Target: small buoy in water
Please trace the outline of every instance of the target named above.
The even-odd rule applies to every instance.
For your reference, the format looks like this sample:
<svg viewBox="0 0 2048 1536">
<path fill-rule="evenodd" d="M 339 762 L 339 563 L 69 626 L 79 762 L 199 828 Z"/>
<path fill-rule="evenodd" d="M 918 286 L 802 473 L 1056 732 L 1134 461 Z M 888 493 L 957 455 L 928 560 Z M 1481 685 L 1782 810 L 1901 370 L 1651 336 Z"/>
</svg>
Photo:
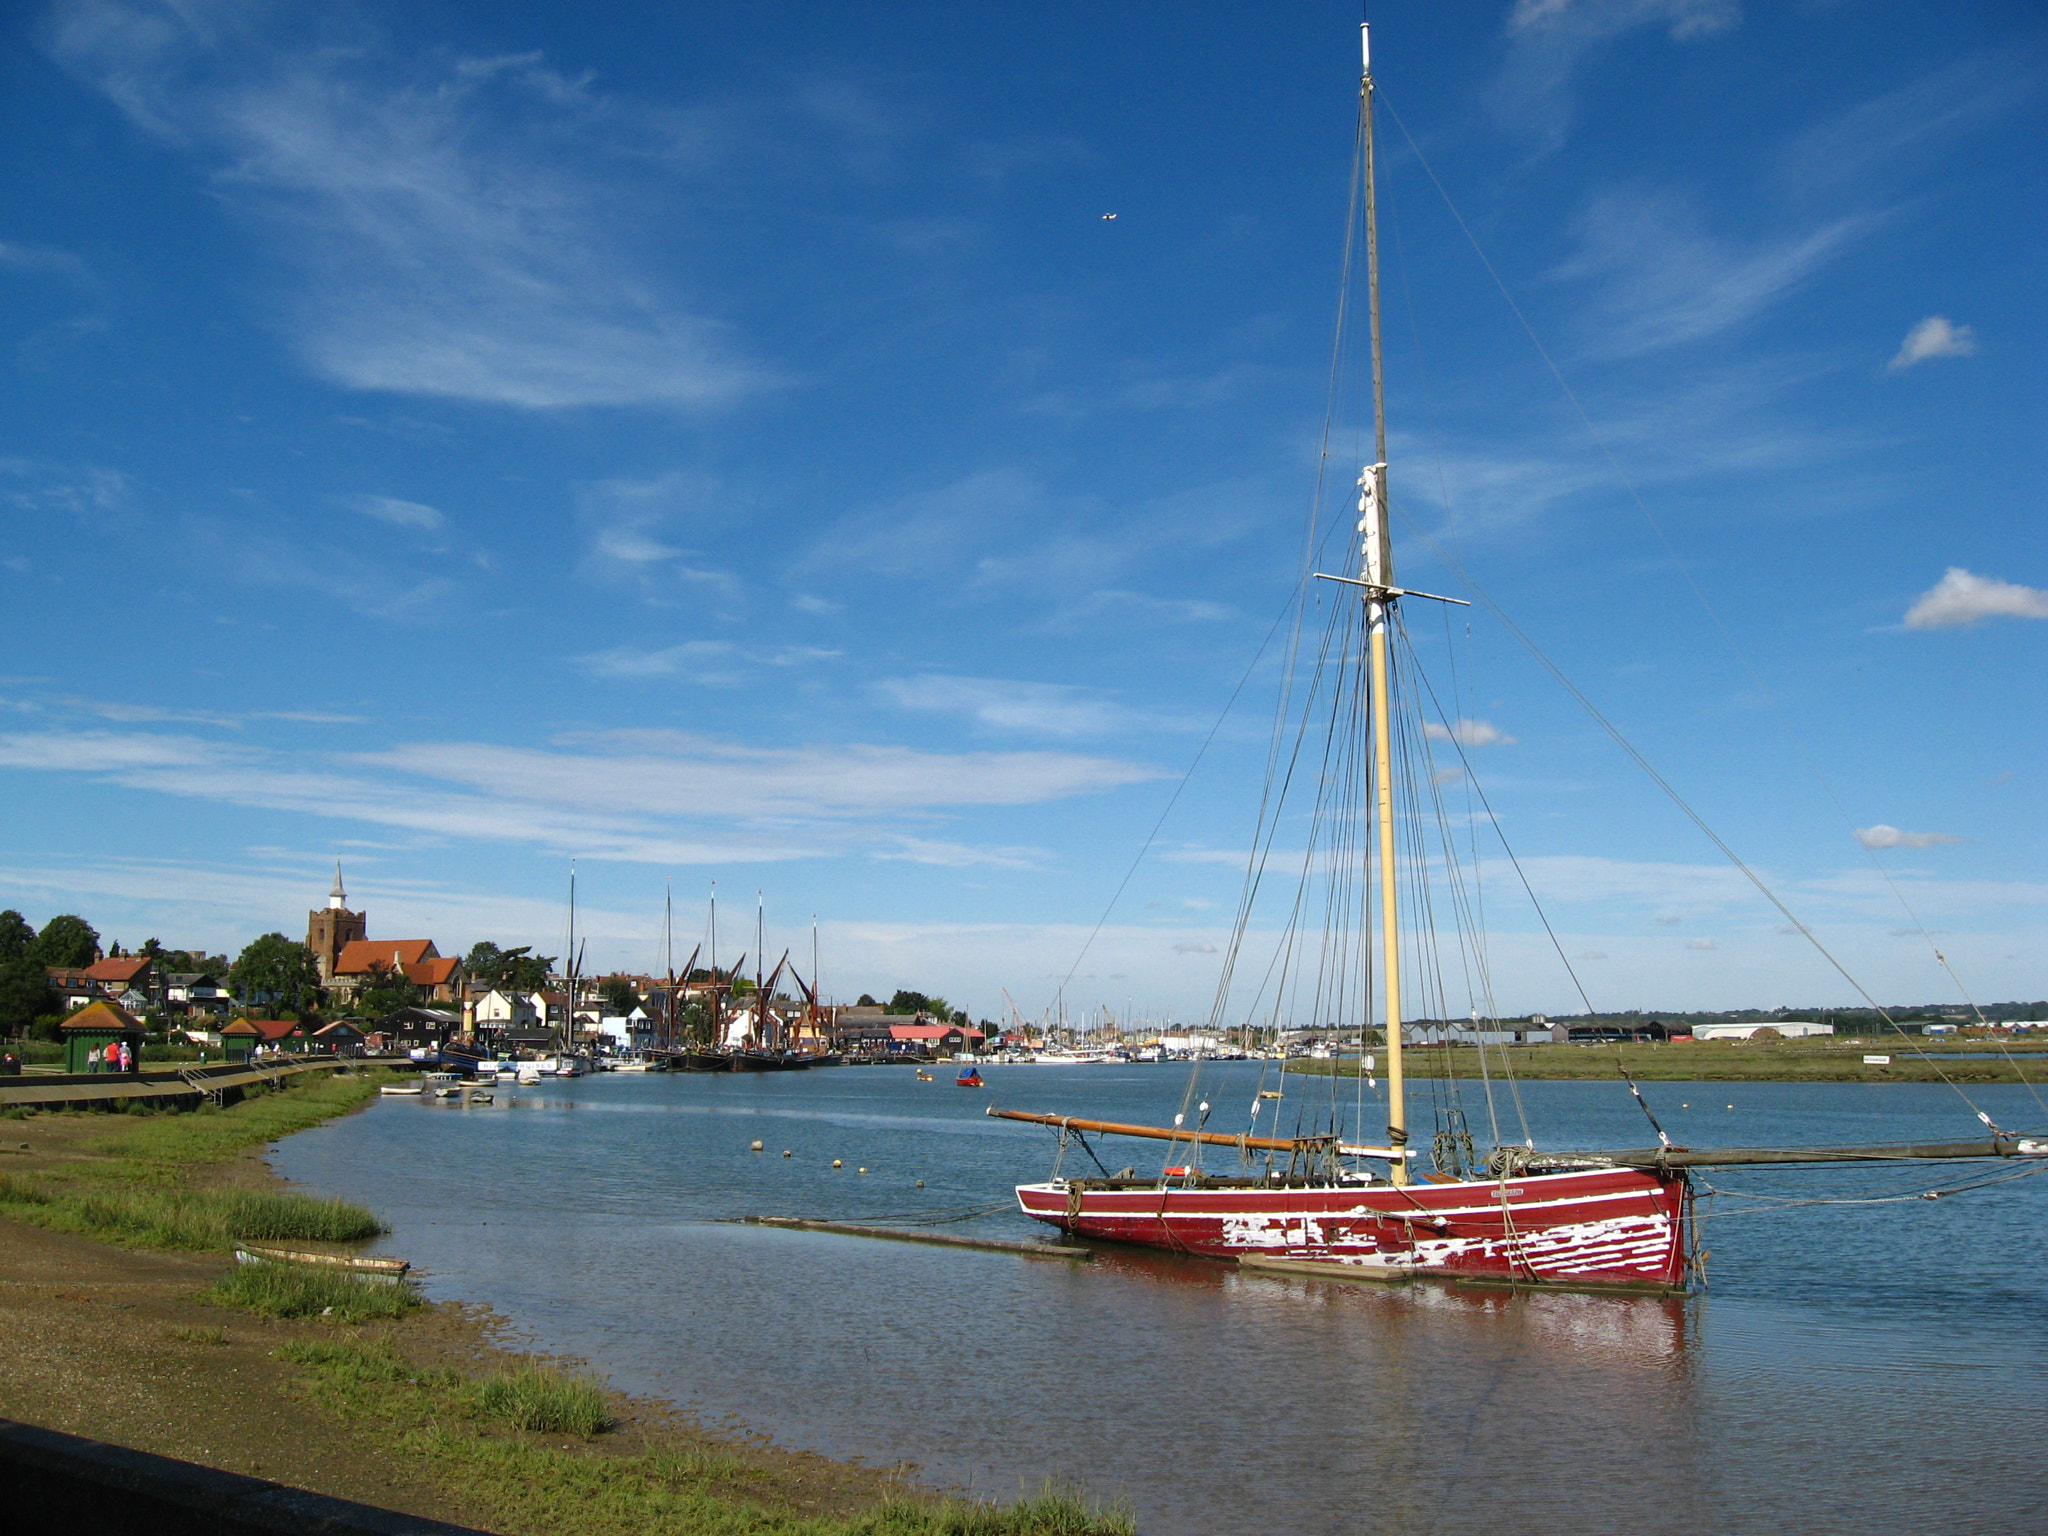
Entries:
<svg viewBox="0 0 2048 1536">
<path fill-rule="evenodd" d="M 782 1155 L 785 1159 L 790 1158 L 792 1154 L 791 1150 L 785 1149 Z"/>
<path fill-rule="evenodd" d="M 758 1153 L 764 1150 L 763 1142 L 759 1140 L 754 1140 L 750 1145 L 750 1150 Z"/>
<path fill-rule="evenodd" d="M 834 1159 L 831 1165 L 834 1169 L 838 1169 L 843 1166 L 842 1161 L 838 1159 Z"/>
<path fill-rule="evenodd" d="M 1735 1107 L 1733 1104 L 1729 1104 L 1726 1106 L 1730 1111 Z"/>
<path fill-rule="evenodd" d="M 916 1187 L 920 1189 L 925 1188 L 925 1181 L 920 1179 L 916 1181 Z"/>
<path fill-rule="evenodd" d="M 864 1175 L 869 1171 L 865 1166 L 858 1168 L 858 1174 Z"/>
</svg>

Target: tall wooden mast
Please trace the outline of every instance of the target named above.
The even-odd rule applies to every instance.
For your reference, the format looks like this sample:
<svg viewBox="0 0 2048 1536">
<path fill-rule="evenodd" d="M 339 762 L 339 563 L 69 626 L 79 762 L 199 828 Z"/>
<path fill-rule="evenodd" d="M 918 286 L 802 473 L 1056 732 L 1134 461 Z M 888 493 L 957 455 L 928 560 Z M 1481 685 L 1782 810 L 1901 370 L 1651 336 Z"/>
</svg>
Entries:
<svg viewBox="0 0 2048 1536">
<path fill-rule="evenodd" d="M 1375 460 L 1360 476 L 1359 520 L 1361 567 L 1369 630 L 1370 718 L 1374 768 L 1388 1092 L 1388 1143 L 1394 1153 L 1389 1174 L 1396 1184 L 1407 1183 L 1405 1094 L 1402 1056 L 1399 927 L 1389 713 L 1388 629 L 1397 597 L 1390 544 L 1386 490 L 1387 471 L 1378 269 L 1373 105 L 1374 89 L 1370 63 L 1369 26 L 1362 24 L 1361 116 Z"/>
</svg>

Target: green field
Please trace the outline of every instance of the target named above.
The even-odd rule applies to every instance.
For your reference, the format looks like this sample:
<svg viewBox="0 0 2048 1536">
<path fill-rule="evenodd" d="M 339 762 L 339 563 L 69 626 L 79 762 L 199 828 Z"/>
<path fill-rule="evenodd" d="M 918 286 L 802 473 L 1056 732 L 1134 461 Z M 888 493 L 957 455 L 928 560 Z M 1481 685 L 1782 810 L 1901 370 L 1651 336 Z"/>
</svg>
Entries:
<svg viewBox="0 0 2048 1536">
<path fill-rule="evenodd" d="M 1533 1080 L 1617 1079 L 1621 1068 L 1642 1081 L 1927 1082 L 1989 1083 L 2048 1082 L 2048 1058 L 2006 1058 L 1998 1045 L 1946 1040 L 1930 1048 L 1944 1054 L 1931 1060 L 1904 1042 L 1777 1042 L 1730 1041 L 1580 1045 L 1555 1044 L 1486 1049 L 1487 1073 Z M 1404 1052 L 1404 1074 L 1417 1078 L 1480 1077 L 1479 1051 L 1472 1047 L 1409 1046 Z M 1290 1060 L 1288 1072 L 1353 1077 L 1362 1070 L 1357 1056 L 1334 1061 Z M 1864 1055 L 1890 1055 L 1890 1065 L 1865 1065 Z M 1385 1073 L 1385 1051 L 1374 1052 L 1378 1073 Z M 1951 1059 L 1951 1052 L 1968 1053 L 1965 1059 Z"/>
</svg>

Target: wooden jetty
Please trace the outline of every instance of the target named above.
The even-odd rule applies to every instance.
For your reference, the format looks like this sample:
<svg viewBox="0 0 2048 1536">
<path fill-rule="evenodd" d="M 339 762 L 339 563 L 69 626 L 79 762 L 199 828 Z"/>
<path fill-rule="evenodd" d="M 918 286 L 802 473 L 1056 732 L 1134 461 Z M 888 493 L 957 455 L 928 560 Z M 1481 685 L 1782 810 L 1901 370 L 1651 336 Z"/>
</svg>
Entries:
<svg viewBox="0 0 2048 1536">
<path fill-rule="evenodd" d="M 1088 1248 L 1008 1240 L 968 1237 L 925 1230 L 774 1216 L 751 1216 L 746 1218 L 747 1223 L 785 1229 L 822 1232 L 906 1242 L 1010 1253 L 1027 1257 L 1082 1261 L 1092 1260 L 1093 1252 Z"/>
<path fill-rule="evenodd" d="M 0 1078 L 0 1109 L 19 1106 L 43 1109 L 76 1108 L 117 1109 L 135 1101 L 155 1107 L 194 1107 L 207 1100 L 219 1103 L 238 1098 L 251 1086 L 279 1087 L 297 1074 L 359 1065 L 356 1058 L 286 1059 L 257 1065 L 238 1063 L 163 1068 L 126 1074 L 25 1074 L 17 1078 Z"/>
</svg>

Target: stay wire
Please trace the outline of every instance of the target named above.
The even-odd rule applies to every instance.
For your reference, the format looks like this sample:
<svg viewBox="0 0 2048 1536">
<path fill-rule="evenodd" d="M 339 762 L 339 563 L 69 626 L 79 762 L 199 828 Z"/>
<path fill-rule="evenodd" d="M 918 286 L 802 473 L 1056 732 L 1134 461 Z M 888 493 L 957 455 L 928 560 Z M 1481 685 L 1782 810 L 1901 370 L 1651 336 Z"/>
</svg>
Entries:
<svg viewBox="0 0 2048 1536">
<path fill-rule="evenodd" d="M 1938 1076 L 1987 1125 L 1997 1130 L 1993 1120 L 1891 1015 L 1758 874 L 1509 615 L 1458 561 L 1397 505 L 1392 505 L 1404 522 L 1512 636 L 1769 903 Z M 1579 980 L 1566 961 L 1566 966 L 1577 988 Z M 1552 941 L 1562 959 L 1562 950 L 1552 933 Z"/>
<path fill-rule="evenodd" d="M 1873 848 L 1862 840 L 1850 815 L 1771 689 L 1766 685 L 1647 502 L 1625 470 L 1494 265 L 1384 90 L 1375 93 L 1401 130 L 1412 152 L 1546 367 L 1578 415 L 1601 454 L 1668 555 L 1728 649 L 1793 742 L 1799 756 L 1934 955 L 1969 1004 L 1981 1025 L 1986 1022 L 1969 991 Z M 2001 1040 L 2000 1051 L 2039 1104 L 2042 1099 Z M 1824 948 L 1822 954 L 1866 998 L 1870 997 Z M 1873 999 L 1872 1005 L 1892 1028 L 1905 1038 L 1905 1033 Z M 1819 949 L 1813 935 L 1787 911 L 1787 918 Z M 1980 1119 L 1989 1124 L 1988 1118 L 1972 1104 Z"/>
</svg>

